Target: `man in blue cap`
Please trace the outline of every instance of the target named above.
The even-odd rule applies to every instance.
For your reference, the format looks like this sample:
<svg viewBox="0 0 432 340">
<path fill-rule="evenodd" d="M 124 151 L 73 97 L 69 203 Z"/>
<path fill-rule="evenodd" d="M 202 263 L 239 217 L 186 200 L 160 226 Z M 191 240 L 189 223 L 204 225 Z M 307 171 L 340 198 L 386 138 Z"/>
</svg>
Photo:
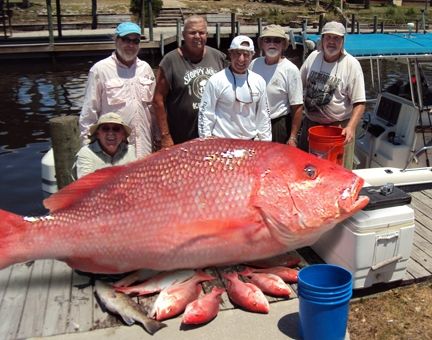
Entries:
<svg viewBox="0 0 432 340">
<path fill-rule="evenodd" d="M 129 142 L 135 146 L 137 157 L 142 157 L 152 152 L 156 123 L 150 110 L 155 86 L 155 79 L 153 71 L 149 64 L 137 57 L 141 36 L 141 29 L 137 24 L 130 22 L 123 22 L 116 27 L 114 36 L 115 50 L 110 56 L 96 63 L 89 72 L 84 101 L 79 121 L 80 125 L 82 145 L 89 144 L 89 128 L 98 121 L 99 117 L 110 112 L 116 112 L 131 129 Z"/>
</svg>

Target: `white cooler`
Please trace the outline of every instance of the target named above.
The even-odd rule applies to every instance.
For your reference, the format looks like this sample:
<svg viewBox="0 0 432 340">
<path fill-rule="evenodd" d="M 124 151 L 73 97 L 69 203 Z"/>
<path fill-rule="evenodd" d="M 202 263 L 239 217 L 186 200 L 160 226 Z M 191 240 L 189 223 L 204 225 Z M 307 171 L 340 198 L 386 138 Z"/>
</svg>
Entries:
<svg viewBox="0 0 432 340">
<path fill-rule="evenodd" d="M 327 263 L 340 265 L 351 271 L 353 275 L 353 288 L 361 288 L 368 287 L 376 283 L 400 280 L 404 278 L 409 257 L 411 252 L 414 234 L 414 210 L 407 205 L 403 205 L 371 210 L 362 210 L 350 218 L 340 223 L 334 228 L 323 235 L 311 248 Z"/>
</svg>

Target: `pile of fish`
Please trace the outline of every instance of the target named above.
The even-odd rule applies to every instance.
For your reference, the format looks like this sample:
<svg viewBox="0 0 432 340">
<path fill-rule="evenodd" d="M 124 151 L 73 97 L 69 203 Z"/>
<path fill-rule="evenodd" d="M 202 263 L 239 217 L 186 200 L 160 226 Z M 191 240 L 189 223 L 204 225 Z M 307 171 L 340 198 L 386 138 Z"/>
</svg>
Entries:
<svg viewBox="0 0 432 340">
<path fill-rule="evenodd" d="M 145 330 L 152 334 L 166 325 L 162 321 L 182 314 L 182 324 L 189 325 L 199 325 L 207 323 L 214 319 L 218 314 L 221 301 L 221 295 L 226 293 L 233 304 L 247 311 L 259 313 L 268 313 L 270 306 L 268 300 L 265 295 L 282 298 L 289 298 L 293 293 L 288 283 L 297 283 L 297 269 L 281 266 L 262 268 L 258 268 L 250 266 L 242 266 L 242 270 L 233 272 L 233 267 L 222 272 L 223 282 L 201 270 L 182 270 L 162 272 L 140 283 L 132 285 L 146 276 L 146 271 L 138 271 L 114 283 L 111 287 L 98 281 L 95 286 L 95 292 L 104 306 L 112 312 L 121 315 L 124 321 L 129 325 L 135 321 L 142 324 Z M 148 313 L 129 296 L 136 296 L 145 297 L 159 293 L 158 294 L 151 309 Z M 210 281 L 211 287 L 208 293 L 204 294 L 200 283 Z"/>
</svg>

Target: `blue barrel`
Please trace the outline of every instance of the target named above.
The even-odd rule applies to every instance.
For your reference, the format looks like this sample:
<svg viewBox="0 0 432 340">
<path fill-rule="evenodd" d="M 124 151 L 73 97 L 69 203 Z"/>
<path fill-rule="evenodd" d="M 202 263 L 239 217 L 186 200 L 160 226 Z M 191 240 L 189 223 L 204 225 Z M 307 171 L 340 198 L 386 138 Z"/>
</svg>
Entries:
<svg viewBox="0 0 432 340">
<path fill-rule="evenodd" d="M 352 274 L 344 268 L 339 266 L 327 264 L 308 265 L 299 271 L 298 278 L 299 311 L 300 325 L 300 333 L 304 340 L 329 340 L 344 339 L 346 332 L 349 308 L 349 302 L 352 295 Z"/>
</svg>

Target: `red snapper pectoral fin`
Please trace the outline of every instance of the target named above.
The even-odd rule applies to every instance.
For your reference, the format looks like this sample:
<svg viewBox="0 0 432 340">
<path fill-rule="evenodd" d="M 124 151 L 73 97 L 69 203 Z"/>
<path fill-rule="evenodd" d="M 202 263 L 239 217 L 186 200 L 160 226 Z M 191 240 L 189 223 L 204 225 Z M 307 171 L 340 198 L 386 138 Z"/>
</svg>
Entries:
<svg viewBox="0 0 432 340">
<path fill-rule="evenodd" d="M 128 166 L 114 166 L 101 169 L 85 176 L 63 188 L 59 192 L 55 193 L 43 201 L 44 206 L 49 209 L 51 213 L 61 209 L 66 208 L 86 195 L 86 193 L 103 184 L 112 180 L 115 175 L 124 170 Z"/>
<path fill-rule="evenodd" d="M 23 261 L 18 255 L 21 248 L 20 244 L 20 240 L 26 229 L 28 222 L 21 216 L 0 209 L 0 269 L 4 268 L 14 263 Z"/>
</svg>

